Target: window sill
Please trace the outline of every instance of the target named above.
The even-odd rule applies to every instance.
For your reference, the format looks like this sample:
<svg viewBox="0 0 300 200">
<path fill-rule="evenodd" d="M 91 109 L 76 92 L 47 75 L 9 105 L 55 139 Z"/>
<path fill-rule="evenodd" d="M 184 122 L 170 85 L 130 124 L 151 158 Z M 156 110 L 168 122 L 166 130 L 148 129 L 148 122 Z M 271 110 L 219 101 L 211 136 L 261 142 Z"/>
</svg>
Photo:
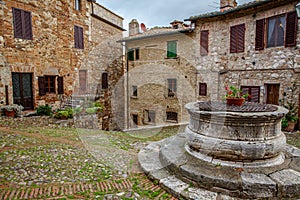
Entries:
<svg viewBox="0 0 300 200">
<path fill-rule="evenodd" d="M 178 57 L 165 57 L 165 59 L 178 59 L 180 57 L 176 56 Z"/>
<path fill-rule="evenodd" d="M 138 99 L 138 97 L 136 96 L 131 96 L 131 99 Z"/>
<path fill-rule="evenodd" d="M 178 123 L 178 121 L 176 120 L 166 120 L 166 122 L 173 123 Z"/>
</svg>

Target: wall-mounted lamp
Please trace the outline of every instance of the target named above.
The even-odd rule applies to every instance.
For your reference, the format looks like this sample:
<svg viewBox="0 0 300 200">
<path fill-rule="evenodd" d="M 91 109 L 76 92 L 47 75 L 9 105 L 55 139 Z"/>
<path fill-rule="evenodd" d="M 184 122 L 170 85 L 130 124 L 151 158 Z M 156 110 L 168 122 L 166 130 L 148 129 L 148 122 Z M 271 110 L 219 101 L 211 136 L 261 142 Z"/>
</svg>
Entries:
<svg viewBox="0 0 300 200">
<path fill-rule="evenodd" d="M 298 3 L 295 7 L 297 14 L 298 18 L 300 18 L 300 3 Z"/>
</svg>

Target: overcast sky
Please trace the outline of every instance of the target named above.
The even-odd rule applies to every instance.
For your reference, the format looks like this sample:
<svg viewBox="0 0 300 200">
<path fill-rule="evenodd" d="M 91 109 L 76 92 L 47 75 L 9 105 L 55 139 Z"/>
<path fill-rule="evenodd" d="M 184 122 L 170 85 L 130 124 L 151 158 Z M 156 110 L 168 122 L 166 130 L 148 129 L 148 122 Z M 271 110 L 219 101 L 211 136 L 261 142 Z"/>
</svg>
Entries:
<svg viewBox="0 0 300 200">
<path fill-rule="evenodd" d="M 137 19 L 139 23 L 144 23 L 147 28 L 151 28 L 155 26 L 169 26 L 169 23 L 175 20 L 180 20 L 182 21 L 192 16 L 215 11 L 219 10 L 219 4 L 220 0 L 97 0 L 97 2 L 117 14 L 124 18 L 123 25 L 125 29 L 128 29 L 128 23 L 133 19 Z M 237 0 L 239 6 L 240 5 L 251 1 L 253 0 Z"/>
</svg>

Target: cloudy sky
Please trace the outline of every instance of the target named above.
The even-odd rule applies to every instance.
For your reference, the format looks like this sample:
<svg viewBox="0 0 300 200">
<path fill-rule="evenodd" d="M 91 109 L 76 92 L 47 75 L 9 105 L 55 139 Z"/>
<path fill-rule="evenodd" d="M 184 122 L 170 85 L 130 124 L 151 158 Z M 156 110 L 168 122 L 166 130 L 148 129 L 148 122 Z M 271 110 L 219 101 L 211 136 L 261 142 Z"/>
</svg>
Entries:
<svg viewBox="0 0 300 200">
<path fill-rule="evenodd" d="M 125 29 L 128 29 L 128 24 L 133 18 L 137 19 L 139 23 L 144 23 L 148 29 L 155 26 L 169 26 L 169 23 L 176 19 L 182 21 L 192 16 L 214 11 L 219 10 L 219 4 L 220 0 L 97 0 L 98 3 L 109 9 L 124 18 L 123 25 Z M 253 0 L 237 0 L 239 6 L 240 5 L 251 1 Z"/>
</svg>

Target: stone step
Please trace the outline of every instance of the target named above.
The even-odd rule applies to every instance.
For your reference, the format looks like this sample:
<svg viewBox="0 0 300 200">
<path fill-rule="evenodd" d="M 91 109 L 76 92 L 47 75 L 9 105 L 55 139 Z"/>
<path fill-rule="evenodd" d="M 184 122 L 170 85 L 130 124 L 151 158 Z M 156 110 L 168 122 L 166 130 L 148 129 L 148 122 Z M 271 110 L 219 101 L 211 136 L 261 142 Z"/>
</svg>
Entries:
<svg viewBox="0 0 300 200">
<path fill-rule="evenodd" d="M 278 198 L 282 199 L 292 197 L 300 197 L 300 173 L 297 169 L 298 165 L 294 163 L 300 163 L 300 154 L 293 148 L 285 148 L 290 151 L 285 153 L 287 158 L 283 164 L 277 166 L 260 168 L 237 168 L 228 166 L 216 165 L 196 158 L 188 154 L 185 149 L 186 140 L 184 134 L 178 134 L 178 135 L 161 141 L 152 143 L 140 151 L 138 156 L 141 167 L 150 179 L 159 181 L 160 186 L 178 198 L 191 199 L 219 199 L 220 197 L 228 199 L 251 198 Z M 207 191 L 201 188 L 207 188 Z"/>
</svg>

